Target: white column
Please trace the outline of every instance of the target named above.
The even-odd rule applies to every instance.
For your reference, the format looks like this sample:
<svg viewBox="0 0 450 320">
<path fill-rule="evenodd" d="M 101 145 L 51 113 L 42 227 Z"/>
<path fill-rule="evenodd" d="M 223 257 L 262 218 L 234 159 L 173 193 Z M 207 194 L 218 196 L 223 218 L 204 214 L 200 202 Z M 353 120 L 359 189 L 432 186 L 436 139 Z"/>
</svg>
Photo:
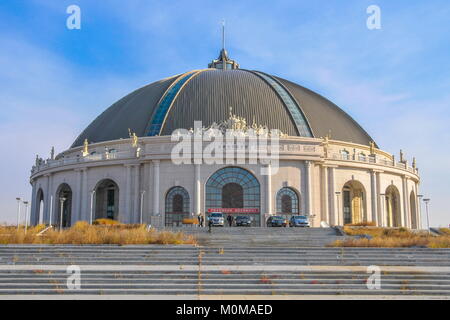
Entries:
<svg viewBox="0 0 450 320">
<path fill-rule="evenodd" d="M 195 170 L 195 184 L 194 193 L 195 191 L 194 198 L 194 210 L 196 215 L 199 215 L 201 212 L 201 177 L 200 170 L 201 168 L 199 164 L 194 164 Z"/>
<path fill-rule="evenodd" d="M 129 165 L 125 165 L 126 169 L 126 178 L 125 180 L 126 184 L 125 189 L 126 187 L 125 194 L 125 208 L 124 212 L 120 213 L 119 221 L 130 223 L 132 218 L 131 205 L 131 166 Z"/>
<path fill-rule="evenodd" d="M 36 180 L 35 180 L 31 182 L 32 186 L 31 202 L 30 209 L 30 224 L 31 226 L 35 225 L 39 223 L 39 210 L 36 209 L 40 206 L 37 205 L 37 200 L 36 196 L 37 196 Z"/>
<path fill-rule="evenodd" d="M 331 220 L 329 216 L 329 203 L 328 182 L 328 169 L 326 166 L 322 166 L 322 209 L 321 220 L 326 222 L 331 225 Z"/>
<path fill-rule="evenodd" d="M 329 180 L 330 210 L 330 216 L 332 217 L 331 222 L 334 225 L 338 225 L 339 221 L 338 217 L 338 213 L 336 200 L 335 187 L 335 168 L 333 167 L 329 167 Z"/>
<path fill-rule="evenodd" d="M 416 206 L 417 218 L 417 229 L 422 229 L 422 224 L 421 207 L 421 199 L 418 197 L 419 193 L 419 188 L 418 183 L 415 183 Z"/>
<path fill-rule="evenodd" d="M 130 221 L 134 223 L 139 223 L 140 219 L 140 205 L 139 207 L 140 199 L 140 166 L 139 164 L 134 166 L 134 214 L 133 221 Z"/>
<path fill-rule="evenodd" d="M 87 185 L 88 181 L 87 180 L 88 169 L 83 167 L 82 172 L 82 177 L 81 198 L 81 211 L 80 220 L 89 221 L 90 219 L 90 202 L 89 191 Z"/>
<path fill-rule="evenodd" d="M 265 202 L 266 210 L 266 217 L 262 216 L 261 219 L 261 226 L 266 226 L 265 222 L 266 218 L 273 213 L 272 206 L 272 185 L 271 187 L 272 181 L 272 175 L 271 164 L 268 164 L 267 167 L 266 183 L 266 191 L 265 196 L 266 204 Z"/>
<path fill-rule="evenodd" d="M 412 226 L 410 226 L 410 222 L 409 211 L 410 213 L 409 207 L 409 203 L 408 198 L 409 200 L 408 193 L 408 181 L 406 181 L 410 178 L 403 176 L 402 179 L 403 199 L 403 209 L 402 222 L 402 226 L 409 228 Z"/>
<path fill-rule="evenodd" d="M 159 215 L 160 213 L 159 199 L 160 191 L 160 184 L 159 180 L 160 172 L 160 161 L 158 160 L 153 160 L 153 211 L 152 215 Z"/>
<path fill-rule="evenodd" d="M 152 182 L 153 184 L 152 166 L 150 162 L 146 162 L 148 163 L 144 163 L 144 172 L 145 176 L 143 186 L 144 184 L 144 189 L 146 192 L 144 198 L 144 200 L 146 204 L 144 207 L 144 221 L 146 222 L 150 222 L 150 218 L 149 215 L 152 215 L 152 197 L 153 187 Z"/>
<path fill-rule="evenodd" d="M 378 225 L 377 212 L 378 212 L 377 205 L 379 195 L 377 192 L 377 176 L 375 172 L 376 171 L 371 170 L 370 172 L 371 182 L 371 209 L 372 215 L 371 220 L 377 225 Z"/>
<path fill-rule="evenodd" d="M 75 169 L 76 175 L 76 184 L 74 198 L 75 203 L 74 207 L 73 214 L 71 217 L 71 225 L 74 225 L 77 221 L 81 219 L 81 193 L 82 191 L 81 170 L 77 169 Z"/>
<path fill-rule="evenodd" d="M 312 212 L 312 193 L 311 172 L 311 163 L 310 161 L 306 161 L 304 162 L 305 168 L 305 182 L 306 186 L 305 191 L 305 206 L 306 212 L 304 212 L 308 215 L 314 214 L 314 212 Z"/>
<path fill-rule="evenodd" d="M 44 203 L 43 214 L 44 218 L 43 220 L 48 223 L 51 212 L 50 211 L 50 202 L 51 188 L 50 186 L 51 174 L 46 174 L 45 177 L 46 178 L 44 192 Z"/>
<path fill-rule="evenodd" d="M 377 226 L 381 226 L 379 227 L 385 226 L 384 212 L 385 208 L 384 209 L 385 203 L 385 199 L 381 196 L 380 181 L 380 172 L 377 171 L 375 174 L 376 178 L 376 191 L 377 199 L 376 197 L 377 209 L 377 219 L 378 223 Z"/>
</svg>

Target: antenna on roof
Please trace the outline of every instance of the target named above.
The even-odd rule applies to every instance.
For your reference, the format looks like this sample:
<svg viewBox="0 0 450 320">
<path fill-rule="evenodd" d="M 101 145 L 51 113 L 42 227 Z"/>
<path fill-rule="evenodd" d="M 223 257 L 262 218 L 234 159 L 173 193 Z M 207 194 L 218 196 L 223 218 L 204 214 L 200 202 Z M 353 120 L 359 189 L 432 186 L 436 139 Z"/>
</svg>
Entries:
<svg viewBox="0 0 450 320">
<path fill-rule="evenodd" d="M 224 70 L 228 70 L 239 69 L 239 64 L 235 61 L 229 58 L 227 52 L 225 48 L 225 19 L 222 19 L 222 48 L 220 52 L 219 57 L 208 64 L 208 68 L 212 68 Z"/>
<path fill-rule="evenodd" d="M 225 19 L 222 19 L 222 49 L 225 49 Z"/>
</svg>

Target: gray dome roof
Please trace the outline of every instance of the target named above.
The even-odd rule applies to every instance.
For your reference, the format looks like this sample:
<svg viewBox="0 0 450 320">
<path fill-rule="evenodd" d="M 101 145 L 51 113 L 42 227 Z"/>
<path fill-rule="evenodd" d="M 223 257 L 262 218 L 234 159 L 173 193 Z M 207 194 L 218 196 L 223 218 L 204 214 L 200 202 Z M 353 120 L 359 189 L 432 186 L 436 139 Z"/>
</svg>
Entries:
<svg viewBox="0 0 450 320">
<path fill-rule="evenodd" d="M 90 143 L 125 138 L 129 138 L 129 128 L 139 136 L 170 135 L 173 130 L 180 128 L 188 129 L 194 127 L 194 120 L 202 121 L 204 126 L 208 126 L 214 122 L 221 122 L 228 118 L 231 106 L 235 115 L 246 118 L 248 122 L 266 125 L 271 129 L 278 129 L 292 136 L 321 137 L 331 134 L 331 139 L 368 145 L 373 139 L 348 114 L 327 99 L 312 91 L 287 80 L 260 72 L 240 69 L 229 70 L 206 69 L 192 71 L 155 82 L 136 90 L 115 103 L 98 116 L 76 139 L 72 147 L 81 146 L 86 138 Z"/>
</svg>

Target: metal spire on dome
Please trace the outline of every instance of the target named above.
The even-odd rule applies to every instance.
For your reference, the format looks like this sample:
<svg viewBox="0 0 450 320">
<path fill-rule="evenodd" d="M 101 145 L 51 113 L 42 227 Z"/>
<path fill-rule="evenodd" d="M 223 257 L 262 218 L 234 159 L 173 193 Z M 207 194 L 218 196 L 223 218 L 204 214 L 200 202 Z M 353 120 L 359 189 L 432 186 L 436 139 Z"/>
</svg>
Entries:
<svg viewBox="0 0 450 320">
<path fill-rule="evenodd" d="M 222 22 L 222 50 L 225 50 L 225 19 L 223 19 Z"/>
<path fill-rule="evenodd" d="M 217 69 L 228 70 L 239 69 L 239 64 L 235 61 L 229 58 L 227 52 L 225 48 L 225 21 L 223 18 L 222 23 L 222 48 L 220 52 L 219 57 L 208 64 L 208 68 L 213 68 Z"/>
</svg>

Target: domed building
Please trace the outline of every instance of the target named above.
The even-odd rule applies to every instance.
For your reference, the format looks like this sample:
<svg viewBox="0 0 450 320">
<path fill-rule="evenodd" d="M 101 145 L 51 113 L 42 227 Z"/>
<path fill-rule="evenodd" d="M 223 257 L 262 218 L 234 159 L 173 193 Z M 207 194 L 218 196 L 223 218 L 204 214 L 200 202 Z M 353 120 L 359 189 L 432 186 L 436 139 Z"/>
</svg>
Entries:
<svg viewBox="0 0 450 320">
<path fill-rule="evenodd" d="M 373 222 L 379 226 L 420 228 L 420 212 L 418 202 L 419 174 L 414 160 L 410 166 L 401 153 L 400 160 L 380 148 L 360 125 L 335 104 L 318 94 L 293 82 L 259 71 L 240 69 L 238 64 L 229 58 L 224 48 L 218 58 L 210 63 L 207 69 L 190 71 L 151 83 L 127 95 L 105 110 L 78 136 L 69 149 L 55 156 L 53 149 L 49 159 L 36 158 L 31 174 L 32 195 L 31 224 L 42 223 L 69 226 L 80 220 L 91 222 L 99 218 L 108 218 L 127 223 L 146 223 L 158 227 L 182 225 L 184 219 L 215 212 L 221 212 L 232 215 L 250 215 L 253 226 L 265 226 L 265 221 L 272 215 L 290 216 L 299 214 L 308 216 L 312 226 Z M 246 137 L 252 128 L 261 137 L 270 137 L 269 130 L 276 129 L 281 132 L 275 145 L 277 158 L 269 160 L 258 152 L 255 158 L 249 153 L 240 158 L 237 152 L 223 162 L 212 163 L 196 159 L 195 152 L 181 164 L 173 162 L 173 149 L 179 143 L 172 134 L 181 128 L 192 137 L 198 132 L 195 121 L 202 121 L 200 132 L 205 133 L 210 127 L 239 131 Z M 236 142 L 223 144 L 224 153 L 239 149 Z M 250 139 L 240 146 L 245 150 L 250 147 Z M 208 143 L 202 140 L 200 154 Z"/>
</svg>

